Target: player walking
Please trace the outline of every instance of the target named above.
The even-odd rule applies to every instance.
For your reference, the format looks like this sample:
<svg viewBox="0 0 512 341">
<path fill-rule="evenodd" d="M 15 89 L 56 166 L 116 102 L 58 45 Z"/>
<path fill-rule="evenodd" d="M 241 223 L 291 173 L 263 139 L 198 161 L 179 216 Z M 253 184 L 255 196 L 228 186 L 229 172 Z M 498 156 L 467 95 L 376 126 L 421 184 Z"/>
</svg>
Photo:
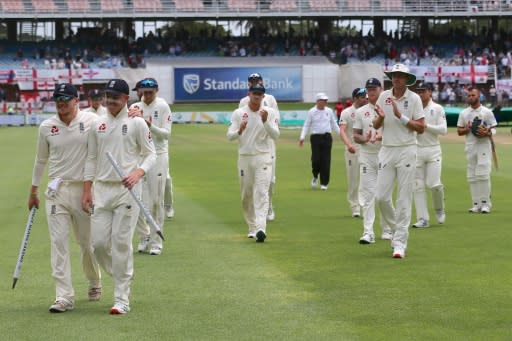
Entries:
<svg viewBox="0 0 512 341">
<path fill-rule="evenodd" d="M 56 290 L 56 300 L 50 307 L 50 312 L 57 313 L 74 309 L 75 294 L 72 284 L 69 241 L 71 229 L 80 245 L 82 268 L 89 282 L 88 299 L 95 302 L 100 299 L 102 290 L 99 266 L 94 256 L 91 241 L 90 216 L 81 210 L 81 199 L 83 191 L 83 183 L 84 169 L 87 153 L 88 134 L 97 115 L 78 110 L 78 92 L 73 85 L 66 83 L 57 85 L 53 93 L 53 98 L 56 104 L 58 114 L 42 122 L 39 129 L 36 157 L 33 171 L 31 192 L 28 202 L 28 208 L 39 207 L 38 190 L 45 166 L 48 165 L 48 171 L 49 183 L 46 192 L 46 212 L 50 235 L 52 276 L 55 280 Z"/>
<path fill-rule="evenodd" d="M 429 216 L 425 188 L 426 187 L 432 192 L 432 204 L 439 224 L 445 223 L 444 187 L 441 181 L 442 159 L 442 154 L 439 136 L 447 134 L 447 124 L 444 110 L 442 106 L 432 101 L 432 85 L 421 81 L 415 88 L 421 99 L 423 107 L 423 113 L 425 117 L 425 129 L 424 133 L 417 136 L 418 146 L 416 168 L 416 177 L 414 191 L 414 201 L 416 210 L 417 222 L 412 225 L 412 227 L 419 228 L 429 227 Z"/>
<path fill-rule="evenodd" d="M 139 196 L 141 189 L 139 181 L 155 163 L 156 157 L 155 149 L 148 126 L 141 117 L 130 118 L 127 113 L 127 103 L 129 96 L 129 86 L 123 79 L 113 79 L 108 81 L 105 91 L 108 114 L 97 118 L 89 136 L 88 154 L 84 174 L 84 192 L 82 202 L 83 210 L 90 211 L 94 203 L 94 211 L 91 218 L 92 241 L 95 255 L 103 269 L 113 277 L 114 287 L 114 304 L 110 311 L 111 314 L 124 314 L 130 311 L 129 299 L 131 282 L 133 275 L 133 262 L 132 239 L 140 209 L 127 189 L 131 189 Z M 110 152 L 119 164 L 121 169 L 126 176 L 121 180 L 107 157 L 106 152 Z M 94 196 L 91 188 L 94 180 Z"/>
</svg>

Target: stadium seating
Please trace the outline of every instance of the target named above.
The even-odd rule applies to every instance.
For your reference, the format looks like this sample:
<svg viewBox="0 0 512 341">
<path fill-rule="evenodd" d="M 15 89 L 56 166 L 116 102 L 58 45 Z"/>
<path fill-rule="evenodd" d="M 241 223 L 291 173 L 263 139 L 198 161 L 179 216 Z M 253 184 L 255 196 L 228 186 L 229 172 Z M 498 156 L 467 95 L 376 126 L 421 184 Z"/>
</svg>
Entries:
<svg viewBox="0 0 512 341">
<path fill-rule="evenodd" d="M 181 11 L 200 11 L 204 10 L 204 6 L 202 1 L 196 0 L 175 0 L 175 2 L 176 10 Z"/>
<path fill-rule="evenodd" d="M 53 1 L 54 0 L 32 0 L 32 4 L 36 12 L 53 12 L 57 11 L 57 7 Z"/>
<path fill-rule="evenodd" d="M 6 12 L 21 12 L 25 11 L 25 8 L 22 0 L 0 0 L 1 8 Z"/>
<path fill-rule="evenodd" d="M 381 10 L 388 11 L 399 10 L 399 11 L 403 10 L 403 7 L 402 0 L 381 0 L 380 2 L 380 6 Z"/>
<path fill-rule="evenodd" d="M 90 10 L 90 5 L 89 1 L 85 0 L 67 0 L 67 6 L 69 11 L 76 12 L 85 12 Z"/>
<path fill-rule="evenodd" d="M 297 9 L 297 4 L 295 0 L 273 0 L 271 4 L 270 5 L 270 10 L 275 11 L 292 11 Z"/>
<path fill-rule="evenodd" d="M 353 1 L 349 0 L 348 2 L 347 0 L 347 6 L 348 10 L 352 11 L 369 10 L 371 9 L 370 1 L 368 0 L 359 0 Z"/>
<path fill-rule="evenodd" d="M 161 11 L 163 8 L 162 4 L 160 0 L 133 0 L 133 8 L 138 11 Z"/>
<path fill-rule="evenodd" d="M 336 0 L 310 0 L 309 3 L 311 9 L 315 11 L 323 11 L 334 10 L 338 10 L 338 6 L 336 2 Z M 360 0 L 355 0 L 356 3 Z"/>
<path fill-rule="evenodd" d="M 229 9 L 235 11 L 239 11 L 256 10 L 257 8 L 256 2 L 253 0 L 228 0 L 227 4 Z"/>
<path fill-rule="evenodd" d="M 124 9 L 124 6 L 121 0 L 101 0 L 100 4 L 101 8 L 102 11 L 113 12 L 115 12 L 120 11 Z"/>
</svg>

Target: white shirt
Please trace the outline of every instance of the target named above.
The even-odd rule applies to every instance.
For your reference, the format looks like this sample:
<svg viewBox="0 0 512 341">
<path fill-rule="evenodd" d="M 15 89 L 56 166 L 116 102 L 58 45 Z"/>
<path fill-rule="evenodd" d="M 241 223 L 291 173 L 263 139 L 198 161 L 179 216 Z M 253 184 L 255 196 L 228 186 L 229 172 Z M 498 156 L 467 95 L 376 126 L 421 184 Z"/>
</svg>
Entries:
<svg viewBox="0 0 512 341">
<path fill-rule="evenodd" d="M 154 101 L 148 105 L 143 101 L 138 102 L 131 105 L 130 108 L 138 107 L 142 112 L 145 120 L 151 121 L 151 125 L 150 130 L 152 134 L 153 141 L 157 155 L 168 153 L 168 140 L 171 134 L 172 122 L 172 115 L 171 110 L 167 102 L 163 99 L 157 96 Z"/>
<path fill-rule="evenodd" d="M 497 126 L 497 122 L 492 111 L 485 107 L 481 105 L 476 109 L 474 109 L 470 106 L 463 110 L 459 115 L 457 125 L 459 127 L 466 127 L 470 121 L 472 123 L 475 117 L 479 117 L 482 121 L 483 125 L 488 128 L 492 128 Z M 490 139 L 486 138 L 478 138 L 470 132 L 465 135 L 465 142 L 467 148 L 476 144 L 490 144 Z"/>
<path fill-rule="evenodd" d="M 425 120 L 426 128 L 423 134 L 417 135 L 417 139 L 419 147 L 424 147 L 435 146 L 440 145 L 439 135 L 447 135 L 447 125 L 444 108 L 440 105 L 430 100 L 426 107 L 423 108 L 423 112 L 425 116 Z"/>
<path fill-rule="evenodd" d="M 86 108 L 82 111 L 91 112 L 98 115 L 106 115 L 107 113 L 107 108 L 100 104 L 100 106 L 96 109 L 95 109 L 91 106 L 87 108 Z"/>
<path fill-rule="evenodd" d="M 358 144 L 354 144 L 353 135 L 353 127 L 356 117 L 356 112 L 357 108 L 353 105 L 351 105 L 351 106 L 345 109 L 341 112 L 339 121 L 340 129 L 341 131 L 341 125 L 346 125 L 346 130 L 345 130 L 350 142 L 353 144 L 356 149 L 359 149 L 359 145 Z M 346 150 L 348 150 L 348 146 L 345 146 Z"/>
<path fill-rule="evenodd" d="M 323 110 L 319 110 L 316 106 L 309 110 L 308 114 L 303 126 L 300 137 L 300 140 L 304 140 L 309 130 L 311 134 L 323 134 L 330 133 L 333 131 L 335 131 L 339 137 L 339 127 L 336 122 L 336 117 L 332 109 L 326 106 Z"/>
<path fill-rule="evenodd" d="M 127 112 L 126 105 L 119 114 L 115 117 L 109 113 L 105 116 L 100 116 L 94 121 L 89 135 L 87 160 L 85 165 L 84 180 L 91 181 L 120 182 L 121 180 L 106 155 L 107 151 L 111 153 L 126 175 L 138 168 L 142 168 L 146 172 L 154 165 L 156 158 L 156 153 L 149 129 L 145 121 L 139 117 L 129 118 Z"/>
<path fill-rule="evenodd" d="M 360 153 L 377 154 L 381 147 L 381 141 L 373 140 L 377 134 L 382 135 L 382 127 L 377 130 L 373 127 L 373 120 L 377 114 L 375 111 L 375 105 L 369 103 L 357 109 L 355 113 L 355 119 L 353 125 L 353 129 L 362 129 L 362 135 L 366 137 L 370 131 L 372 135 L 369 141 L 360 145 Z"/>
<path fill-rule="evenodd" d="M 383 137 L 382 142 L 382 146 L 392 147 L 412 145 L 417 145 L 416 132 L 408 128 L 394 115 L 391 103 L 391 98 L 395 101 L 399 112 L 412 120 L 420 119 L 424 117 L 422 103 L 419 95 L 407 89 L 402 97 L 398 99 L 392 94 L 392 89 L 381 92 L 376 104 L 380 106 L 384 110 L 385 116 L 382 128 L 382 133 Z"/>
<path fill-rule="evenodd" d="M 69 126 L 60 120 L 59 116 L 55 115 L 43 121 L 39 127 L 39 130 L 36 155 L 32 179 L 32 186 L 39 186 L 46 164 L 48 164 L 48 175 L 50 179 L 59 177 L 66 181 L 83 181 L 84 169 L 87 153 L 88 136 L 92 125 L 97 116 L 91 113 L 85 112 L 78 110 L 76 117 L 70 122 Z"/>
<path fill-rule="evenodd" d="M 259 112 L 252 112 L 248 105 L 237 109 L 233 113 L 231 119 L 231 124 L 228 129 L 227 136 L 229 140 L 239 139 L 239 155 L 255 155 L 265 153 L 272 153 L 273 151 L 270 139 L 275 140 L 279 137 L 280 131 L 279 133 L 278 121 L 275 112 L 272 108 L 262 106 L 261 109 L 267 110 L 268 116 L 265 123 L 262 122 Z M 248 121 L 247 126 L 241 135 L 237 135 L 242 121 Z"/>
</svg>

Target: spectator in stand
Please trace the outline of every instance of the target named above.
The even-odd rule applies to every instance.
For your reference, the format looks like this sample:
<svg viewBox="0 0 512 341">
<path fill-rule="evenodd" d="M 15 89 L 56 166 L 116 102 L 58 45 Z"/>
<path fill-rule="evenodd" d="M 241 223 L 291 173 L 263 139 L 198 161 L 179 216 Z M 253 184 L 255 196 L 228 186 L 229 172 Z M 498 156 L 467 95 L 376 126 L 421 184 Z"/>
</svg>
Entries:
<svg viewBox="0 0 512 341">
<path fill-rule="evenodd" d="M 337 123 L 339 124 L 339 120 L 342 112 L 344 108 L 341 97 L 337 102 L 335 106 L 335 110 L 337 119 Z"/>
</svg>

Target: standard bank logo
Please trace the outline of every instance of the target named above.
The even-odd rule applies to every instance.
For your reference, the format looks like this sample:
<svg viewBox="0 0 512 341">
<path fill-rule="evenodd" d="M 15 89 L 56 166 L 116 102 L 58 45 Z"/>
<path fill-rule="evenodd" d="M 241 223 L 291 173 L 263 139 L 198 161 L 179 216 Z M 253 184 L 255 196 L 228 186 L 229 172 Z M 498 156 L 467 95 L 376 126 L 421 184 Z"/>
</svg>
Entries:
<svg viewBox="0 0 512 341">
<path fill-rule="evenodd" d="M 183 87 L 187 93 L 191 95 L 195 93 L 199 88 L 200 81 L 199 76 L 198 74 L 185 74 L 183 77 Z"/>
</svg>

